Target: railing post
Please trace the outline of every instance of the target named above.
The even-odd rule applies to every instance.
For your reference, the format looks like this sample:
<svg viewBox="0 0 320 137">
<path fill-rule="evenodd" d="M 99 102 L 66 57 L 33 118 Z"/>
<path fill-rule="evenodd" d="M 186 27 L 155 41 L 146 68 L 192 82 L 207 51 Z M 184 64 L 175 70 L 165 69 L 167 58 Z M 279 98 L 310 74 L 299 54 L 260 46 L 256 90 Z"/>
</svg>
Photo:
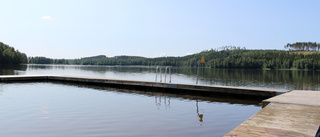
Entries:
<svg viewBox="0 0 320 137">
<path fill-rule="evenodd" d="M 198 84 L 199 71 L 200 63 L 198 65 L 197 71 L 197 75 L 196 84 Z"/>
<path fill-rule="evenodd" d="M 199 70 L 200 64 L 204 64 L 205 62 L 205 58 L 204 55 L 198 65 L 197 74 L 196 84 L 198 84 Z M 205 66 L 204 65 L 204 67 L 205 67 Z"/>
<path fill-rule="evenodd" d="M 157 82 L 157 78 L 159 66 L 157 66 L 156 69 L 156 73 L 155 82 Z"/>
<path fill-rule="evenodd" d="M 156 81 L 157 83 L 158 70 L 159 72 L 160 78 L 160 82 L 162 82 L 162 67 L 157 66 L 156 69 L 155 83 Z M 171 67 L 166 67 L 165 70 L 165 75 L 164 82 L 166 82 L 167 72 L 168 74 L 168 70 L 169 68 L 170 80 L 169 82 L 171 83 Z"/>
<path fill-rule="evenodd" d="M 162 70 L 161 72 L 162 68 L 160 66 L 160 82 L 162 82 Z"/>
<path fill-rule="evenodd" d="M 171 83 L 171 67 L 169 67 L 170 79 L 169 83 Z"/>
<path fill-rule="evenodd" d="M 165 77 L 164 82 L 166 82 L 167 71 L 168 67 L 166 67 L 165 70 Z"/>
</svg>

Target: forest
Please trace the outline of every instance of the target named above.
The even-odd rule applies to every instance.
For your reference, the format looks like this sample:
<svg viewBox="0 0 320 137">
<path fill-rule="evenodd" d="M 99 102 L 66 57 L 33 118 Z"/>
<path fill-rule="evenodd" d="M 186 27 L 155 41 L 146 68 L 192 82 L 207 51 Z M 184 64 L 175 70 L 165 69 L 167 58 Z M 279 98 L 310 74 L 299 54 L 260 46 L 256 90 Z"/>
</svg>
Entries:
<svg viewBox="0 0 320 137">
<path fill-rule="evenodd" d="M 289 43 L 283 47 L 287 49 L 290 51 L 319 51 L 320 49 L 320 44 L 315 42 L 297 42 L 295 43 Z"/>
<path fill-rule="evenodd" d="M 28 63 L 31 64 L 69 64 L 69 61 L 65 59 L 55 59 L 44 57 L 28 57 Z"/>
<path fill-rule="evenodd" d="M 121 56 L 109 57 L 102 55 L 77 59 L 55 59 L 43 57 L 30 57 L 28 58 L 26 54 L 21 52 L 10 46 L 0 42 L 0 65 L 16 65 L 25 63 L 34 64 L 63 64 L 86 65 L 132 65 L 155 66 L 191 67 L 197 67 L 203 55 L 206 61 L 203 65 L 204 67 L 215 68 L 260 69 L 297 69 L 316 70 L 320 70 L 320 44 L 313 42 L 298 42 L 285 45 L 286 50 L 254 50 L 232 46 L 226 46 L 215 49 L 206 50 L 199 53 L 181 57 L 169 57 L 149 58 L 137 56 Z"/>
<path fill-rule="evenodd" d="M 318 70 L 320 69 L 320 51 L 309 51 L 311 50 L 315 50 L 314 45 L 320 45 L 316 43 L 306 44 L 300 44 L 301 42 L 298 43 L 294 43 L 289 45 L 303 45 L 304 48 L 297 48 L 299 52 L 295 50 L 252 50 L 244 48 L 232 46 L 225 46 L 217 49 L 213 49 L 207 50 L 191 55 L 180 57 L 170 57 L 148 58 L 136 56 L 121 56 L 109 57 L 102 55 L 77 59 L 70 60 L 62 59 L 53 59 L 42 57 L 29 57 L 29 63 L 40 64 L 64 64 L 87 65 L 133 65 L 156 66 L 190 67 L 197 67 L 199 64 L 202 57 L 204 55 L 206 62 L 203 67 L 216 68 L 226 68 L 249 69 L 295 69 Z"/>
<path fill-rule="evenodd" d="M 0 65 L 17 65 L 25 63 L 25 64 L 28 63 L 27 55 L 24 53 L 19 52 L 19 50 L 14 50 L 16 49 L 8 45 L 1 42 L 0 43 Z"/>
</svg>

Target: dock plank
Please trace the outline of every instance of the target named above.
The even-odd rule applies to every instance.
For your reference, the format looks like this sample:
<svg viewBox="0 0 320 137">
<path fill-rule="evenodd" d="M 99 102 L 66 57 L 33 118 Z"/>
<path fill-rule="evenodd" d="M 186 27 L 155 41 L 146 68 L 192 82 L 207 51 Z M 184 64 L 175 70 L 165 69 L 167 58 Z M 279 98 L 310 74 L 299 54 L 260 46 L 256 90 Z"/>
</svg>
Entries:
<svg viewBox="0 0 320 137">
<path fill-rule="evenodd" d="M 229 133 L 224 136 L 227 137 L 231 137 L 238 136 L 236 137 L 247 136 L 262 136 L 279 137 L 283 136 L 294 137 L 313 137 L 315 136 L 320 124 L 320 91 L 309 91 L 295 90 L 293 91 L 279 95 L 263 101 L 263 109 L 237 127 Z"/>
<path fill-rule="evenodd" d="M 235 136 L 239 137 L 244 136 L 267 136 L 278 137 L 282 136 L 295 137 L 301 136 L 302 137 L 314 137 L 318 129 L 320 122 L 320 107 L 315 106 L 311 106 L 291 104 L 276 103 L 272 103 L 257 113 L 232 131 L 225 135 L 225 137 L 231 137 Z"/>
<path fill-rule="evenodd" d="M 296 90 L 283 94 L 267 99 L 263 101 L 263 105 L 265 106 L 271 102 L 276 103 L 281 103 L 294 104 L 307 105 L 316 106 L 320 107 L 320 91 L 307 91 L 300 90 Z"/>
</svg>

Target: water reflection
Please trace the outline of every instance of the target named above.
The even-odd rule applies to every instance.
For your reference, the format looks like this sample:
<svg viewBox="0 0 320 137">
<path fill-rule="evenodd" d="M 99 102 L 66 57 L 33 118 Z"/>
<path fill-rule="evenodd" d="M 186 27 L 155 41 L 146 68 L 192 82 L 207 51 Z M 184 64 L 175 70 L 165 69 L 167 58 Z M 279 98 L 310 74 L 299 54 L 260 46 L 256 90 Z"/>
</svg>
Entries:
<svg viewBox="0 0 320 137">
<path fill-rule="evenodd" d="M 27 66 L 25 65 L 14 65 L 16 66 L 2 65 L 4 66 L 0 66 L 0 75 L 18 75 L 22 72 L 25 72 L 27 70 Z"/>
<path fill-rule="evenodd" d="M 0 83 L 0 97 L 2 95 L 3 89 L 3 83 Z"/>
<path fill-rule="evenodd" d="M 236 69 L 218 69 L 207 68 L 199 70 L 201 71 L 200 75 L 200 79 L 202 82 L 202 84 L 213 85 L 238 86 L 245 87 L 258 87 L 273 88 L 299 90 L 319 90 L 320 72 L 318 71 L 289 70 L 258 70 Z M 196 75 L 196 70 L 189 68 L 182 68 L 176 73 L 182 73 L 191 76 Z"/>
<path fill-rule="evenodd" d="M 197 111 L 196 112 L 199 118 L 199 121 L 202 122 L 203 122 L 203 114 L 200 114 L 199 111 L 198 100 L 196 100 L 196 107 Z"/>
<path fill-rule="evenodd" d="M 155 67 L 150 67 L 126 66 L 108 66 L 90 65 L 43 65 L 33 64 L 29 64 L 28 66 L 27 64 L 28 70 L 30 70 L 47 69 L 64 70 L 68 69 L 75 70 L 80 70 L 85 71 L 94 72 L 98 73 L 103 74 L 107 72 L 124 73 L 136 73 L 149 72 L 153 72 Z"/>
<path fill-rule="evenodd" d="M 206 94 L 206 95 L 187 92 L 173 92 L 170 90 L 145 89 L 141 89 L 139 88 L 135 89 L 131 87 L 125 87 L 113 86 L 115 87 L 109 86 L 99 85 L 79 84 L 75 83 L 59 82 L 50 82 L 52 83 L 75 86 L 83 88 L 90 88 L 98 90 L 107 91 L 114 91 L 120 93 L 135 94 L 147 96 L 151 96 L 155 98 L 155 104 L 157 107 L 162 105 L 166 108 L 170 108 L 171 102 L 171 98 L 180 98 L 186 100 L 202 101 L 211 102 L 217 102 L 231 104 L 252 105 L 256 106 L 260 106 L 261 101 L 266 98 L 257 98 L 238 96 L 232 96 L 213 94 Z"/>
<path fill-rule="evenodd" d="M 5 92 L 0 97 L 0 132 L 1 136 L 34 136 L 32 137 L 51 136 L 139 136 L 143 137 L 152 136 L 222 136 L 244 121 L 255 113 L 260 110 L 260 107 L 251 105 L 243 105 L 242 103 L 256 104 L 261 101 L 248 101 L 244 99 L 237 99 L 232 102 L 230 98 L 218 96 L 209 97 L 198 95 L 192 95 L 187 93 L 173 94 L 167 91 L 163 91 L 132 89 L 109 87 L 105 87 L 102 85 L 90 85 L 55 82 L 41 82 L 29 83 L 25 83 L 3 83 Z M 204 110 L 207 114 L 204 120 Z M 236 111 L 238 114 L 229 113 Z M 223 102 L 219 104 L 216 100 Z"/>
<path fill-rule="evenodd" d="M 283 70 L 262 70 L 228 69 L 200 68 L 199 85 L 217 85 L 228 86 L 251 87 L 281 89 L 298 90 L 320 90 L 320 71 Z M 93 66 L 71 65 L 22 65 L 17 68 L 17 67 L 6 68 L 0 67 L 0 75 L 61 75 L 82 76 L 103 78 L 148 81 L 154 81 L 156 74 L 156 67 L 125 66 Z M 172 68 L 172 83 L 195 84 L 196 82 L 197 68 Z"/>
<path fill-rule="evenodd" d="M 41 119 L 49 119 L 50 117 L 50 110 L 48 105 L 42 105 L 41 108 L 41 114 L 42 114 L 40 118 Z"/>
<path fill-rule="evenodd" d="M 157 107 L 158 111 L 159 110 L 162 104 L 163 102 L 163 104 L 165 108 L 165 109 L 170 108 L 170 97 L 169 97 L 164 94 L 162 95 L 155 95 L 155 103 Z"/>
</svg>

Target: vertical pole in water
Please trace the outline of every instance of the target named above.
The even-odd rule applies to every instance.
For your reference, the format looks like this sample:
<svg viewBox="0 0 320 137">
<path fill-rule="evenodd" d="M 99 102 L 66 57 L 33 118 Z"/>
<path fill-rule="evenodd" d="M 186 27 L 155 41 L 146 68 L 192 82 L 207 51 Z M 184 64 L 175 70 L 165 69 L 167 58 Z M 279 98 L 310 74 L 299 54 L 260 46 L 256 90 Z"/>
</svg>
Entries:
<svg viewBox="0 0 320 137">
<path fill-rule="evenodd" d="M 197 71 L 197 75 L 196 84 L 198 84 L 199 71 L 200 63 L 198 65 Z"/>
<path fill-rule="evenodd" d="M 204 55 L 198 65 L 197 73 L 197 77 L 196 84 L 198 84 L 199 70 L 200 64 L 204 64 L 205 62 L 205 60 Z"/>
<path fill-rule="evenodd" d="M 164 82 L 166 82 L 166 79 L 168 67 L 166 67 L 165 70 L 165 78 Z"/>
<path fill-rule="evenodd" d="M 159 67 L 157 65 L 156 69 L 156 73 L 155 82 L 157 82 L 157 78 L 158 70 Z"/>
<path fill-rule="evenodd" d="M 171 68 L 169 67 L 170 79 L 169 83 L 171 83 Z"/>
<path fill-rule="evenodd" d="M 162 75 L 161 66 L 160 69 L 160 82 L 162 82 Z"/>
</svg>

